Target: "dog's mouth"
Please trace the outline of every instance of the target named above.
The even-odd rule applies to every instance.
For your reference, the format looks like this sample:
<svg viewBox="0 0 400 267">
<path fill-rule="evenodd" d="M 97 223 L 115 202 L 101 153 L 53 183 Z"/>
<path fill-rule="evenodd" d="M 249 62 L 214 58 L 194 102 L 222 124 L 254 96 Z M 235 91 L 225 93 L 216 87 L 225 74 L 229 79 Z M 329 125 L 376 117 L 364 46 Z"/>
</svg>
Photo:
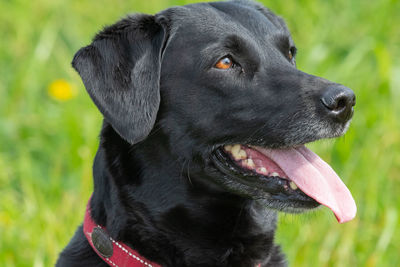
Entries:
<svg viewBox="0 0 400 267">
<path fill-rule="evenodd" d="M 269 198 L 278 202 L 286 208 L 277 208 L 285 211 L 298 212 L 316 207 L 320 204 L 325 205 L 333 211 L 340 224 L 355 218 L 356 206 L 351 194 L 347 188 L 331 167 L 314 153 L 303 145 L 295 147 L 282 149 L 269 149 L 256 146 L 236 145 L 226 145 L 217 149 L 213 152 L 213 161 L 219 171 L 226 175 L 236 183 L 242 184 L 245 188 L 252 188 L 258 191 L 260 190 L 268 194 Z"/>
</svg>

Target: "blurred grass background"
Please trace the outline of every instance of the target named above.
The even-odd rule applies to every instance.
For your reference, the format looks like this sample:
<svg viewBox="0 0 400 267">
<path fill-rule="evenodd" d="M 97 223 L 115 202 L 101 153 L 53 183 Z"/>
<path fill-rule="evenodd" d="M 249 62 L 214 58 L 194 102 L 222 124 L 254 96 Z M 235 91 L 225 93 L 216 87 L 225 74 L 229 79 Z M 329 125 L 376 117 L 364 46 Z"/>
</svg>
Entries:
<svg viewBox="0 0 400 267">
<path fill-rule="evenodd" d="M 2 0 L 0 6 L 0 266 L 51 266 L 82 220 L 85 206 L 92 189 L 91 167 L 98 140 L 101 116 L 87 95 L 79 78 L 70 66 L 71 58 L 79 48 L 89 43 L 94 34 L 103 26 L 112 23 L 128 12 L 154 13 L 172 5 L 181 5 L 195 1 L 162 0 L 132 1 L 113 0 L 68 1 L 56 0 Z M 292 266 L 398 266 L 400 259 L 399 207 L 400 203 L 400 77 L 400 0 L 367 1 L 357 0 L 293 0 L 279 1 L 265 0 L 264 4 L 285 18 L 299 49 L 297 61 L 300 69 L 346 85 L 357 93 L 356 111 L 351 128 L 341 139 L 318 142 L 311 147 L 333 166 L 351 190 L 358 205 L 358 214 L 355 220 L 340 226 L 326 208 L 304 215 L 282 215 L 277 240 L 282 244 Z"/>
</svg>

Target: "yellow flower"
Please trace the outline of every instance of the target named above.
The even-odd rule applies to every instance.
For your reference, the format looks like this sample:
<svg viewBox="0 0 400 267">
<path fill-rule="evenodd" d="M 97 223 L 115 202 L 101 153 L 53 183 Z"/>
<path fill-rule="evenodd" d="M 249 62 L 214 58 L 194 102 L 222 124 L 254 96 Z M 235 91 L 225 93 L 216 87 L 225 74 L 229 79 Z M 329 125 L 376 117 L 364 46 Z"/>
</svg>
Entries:
<svg viewBox="0 0 400 267">
<path fill-rule="evenodd" d="M 75 97 L 77 93 L 75 88 L 69 83 L 66 80 L 60 79 L 56 80 L 54 80 L 49 86 L 48 90 L 48 94 L 54 99 L 61 101 L 66 101 L 71 99 Z"/>
</svg>

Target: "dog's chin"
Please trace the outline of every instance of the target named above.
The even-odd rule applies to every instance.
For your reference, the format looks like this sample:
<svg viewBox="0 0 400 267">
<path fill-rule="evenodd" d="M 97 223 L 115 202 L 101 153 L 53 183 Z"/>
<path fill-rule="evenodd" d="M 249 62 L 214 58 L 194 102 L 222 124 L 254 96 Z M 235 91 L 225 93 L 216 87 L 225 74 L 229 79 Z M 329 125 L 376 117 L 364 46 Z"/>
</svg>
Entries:
<svg viewBox="0 0 400 267">
<path fill-rule="evenodd" d="M 272 166 L 268 169 L 264 167 L 257 167 L 252 160 L 247 158 L 240 149 L 244 145 L 233 145 L 220 147 L 213 151 L 211 156 L 213 164 L 216 170 L 215 175 L 212 177 L 226 190 L 250 199 L 256 200 L 266 207 L 280 211 L 290 213 L 300 213 L 318 207 L 320 204 L 300 190 L 280 169 L 273 166 L 273 163 L 269 164 Z"/>
</svg>

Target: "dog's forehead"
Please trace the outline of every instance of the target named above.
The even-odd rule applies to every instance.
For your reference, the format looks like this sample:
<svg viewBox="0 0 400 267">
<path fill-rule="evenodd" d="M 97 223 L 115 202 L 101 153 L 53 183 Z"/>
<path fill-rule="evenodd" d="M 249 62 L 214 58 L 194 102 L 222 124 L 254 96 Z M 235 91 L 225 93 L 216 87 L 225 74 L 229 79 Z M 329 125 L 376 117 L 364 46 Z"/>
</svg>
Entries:
<svg viewBox="0 0 400 267">
<path fill-rule="evenodd" d="M 172 22 L 171 27 L 172 34 L 177 38 L 194 39 L 200 38 L 204 40 L 223 37 L 224 35 L 237 34 L 245 38 L 256 39 L 261 42 L 266 41 L 272 36 L 277 35 L 284 35 L 290 38 L 290 34 L 285 25 L 282 19 L 275 15 L 267 9 L 257 4 L 244 1 L 231 1 L 227 2 L 217 2 L 193 4 L 180 7 L 175 7 L 168 10 L 169 16 Z"/>
</svg>

